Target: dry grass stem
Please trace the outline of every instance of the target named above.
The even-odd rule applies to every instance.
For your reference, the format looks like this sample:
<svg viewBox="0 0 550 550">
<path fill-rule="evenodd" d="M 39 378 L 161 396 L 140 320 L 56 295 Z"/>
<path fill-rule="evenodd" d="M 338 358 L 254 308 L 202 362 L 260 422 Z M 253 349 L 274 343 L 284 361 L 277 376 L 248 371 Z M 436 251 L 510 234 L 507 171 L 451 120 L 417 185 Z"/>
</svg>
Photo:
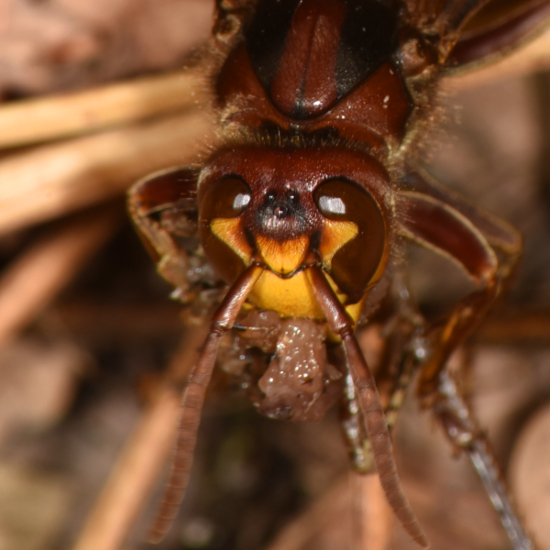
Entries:
<svg viewBox="0 0 550 550">
<path fill-rule="evenodd" d="M 12 147 L 47 141 L 86 133 L 183 109 L 194 104 L 199 96 L 202 85 L 200 74 L 193 70 L 182 71 L 155 77 L 143 78 L 76 93 L 57 95 L 50 97 L 12 102 L 0 107 L 0 147 Z"/>
<path fill-rule="evenodd" d="M 356 502 L 355 507 L 358 511 L 356 524 L 359 531 L 357 535 L 358 542 L 357 550 L 387 550 L 392 533 L 393 521 L 393 513 L 388 504 L 378 475 L 359 475 L 351 472 L 350 481 L 356 496 Z"/>
<path fill-rule="evenodd" d="M 146 504 L 151 492 L 163 470 L 174 444 L 176 431 L 181 405 L 181 382 L 186 379 L 197 358 L 196 342 L 202 342 L 205 333 L 201 327 L 190 330 L 181 347 L 173 359 L 155 400 L 144 413 L 126 444 L 75 545 L 72 550 L 116 550 L 120 548 L 135 520 Z"/>
<path fill-rule="evenodd" d="M 16 230 L 32 224 L 62 215 L 79 208 L 85 207 L 124 193 L 135 180 L 155 170 L 192 160 L 207 138 L 210 126 L 206 116 L 200 113 L 190 113 L 110 132 L 45 147 L 10 157 L 0 163 L 0 233 Z"/>
<path fill-rule="evenodd" d="M 330 548 L 329 540 L 338 532 L 337 540 L 348 540 L 350 550 L 385 550 L 388 546 L 392 532 L 393 515 L 387 503 L 377 475 L 365 476 L 351 473 L 342 477 L 337 484 L 301 515 L 280 532 L 276 539 L 266 550 L 301 550 L 315 548 L 320 542 L 323 548 Z M 344 543 L 344 548 L 349 548 Z"/>
<path fill-rule="evenodd" d="M 334 486 L 299 516 L 279 532 L 274 541 L 264 550 L 304 550 L 319 533 L 323 527 L 325 527 L 338 516 L 337 511 L 342 508 L 350 508 L 349 475 L 344 475 L 336 482 Z"/>
<path fill-rule="evenodd" d="M 162 470 L 172 448 L 181 401 L 181 396 L 176 387 L 163 387 L 156 402 L 143 416 L 129 439 L 82 532 L 73 550 L 116 550 L 120 548 L 131 526 L 144 505 L 154 483 Z"/>
<path fill-rule="evenodd" d="M 181 316 L 181 307 L 173 302 L 128 304 L 124 303 L 103 302 L 99 303 L 90 299 L 63 301 L 55 305 L 55 313 L 73 333 L 97 341 L 111 338 L 115 333 L 118 339 L 124 339 L 133 340 L 137 338 L 153 339 L 179 336 L 184 325 Z"/>
<path fill-rule="evenodd" d="M 301 550 L 313 548 L 321 542 L 323 548 L 330 548 L 330 543 L 324 544 L 334 535 L 331 531 L 338 530 L 337 540 L 342 541 L 348 539 L 350 550 L 387 550 L 391 538 L 393 523 L 393 514 L 387 503 L 377 475 L 360 475 L 351 473 L 342 477 L 337 484 L 300 516 L 278 534 L 276 540 L 265 550 Z"/>
<path fill-rule="evenodd" d="M 490 316 L 483 322 L 475 335 L 475 341 L 492 344 L 507 344 L 524 345 L 530 343 L 535 343 L 541 345 L 549 345 L 550 341 L 550 315 L 542 312 L 516 312 L 512 315 L 508 315 Z"/>
<path fill-rule="evenodd" d="M 550 465 L 548 459 L 550 448 L 550 406 L 547 401 L 545 406 L 537 411 L 529 420 L 523 428 L 518 439 L 515 444 L 509 471 L 511 486 L 519 508 L 525 516 L 526 527 L 540 550 L 550 550 L 550 524 L 548 520 L 548 511 L 550 507 Z"/>
<path fill-rule="evenodd" d="M 4 344 L 34 319 L 62 288 L 70 282 L 81 267 L 104 243 L 112 233 L 120 216 L 119 212 L 103 209 L 101 213 L 97 211 L 88 213 L 68 222 L 63 222 L 57 227 L 44 235 L 30 247 L 4 271 L 0 280 L 0 345 Z"/>
</svg>

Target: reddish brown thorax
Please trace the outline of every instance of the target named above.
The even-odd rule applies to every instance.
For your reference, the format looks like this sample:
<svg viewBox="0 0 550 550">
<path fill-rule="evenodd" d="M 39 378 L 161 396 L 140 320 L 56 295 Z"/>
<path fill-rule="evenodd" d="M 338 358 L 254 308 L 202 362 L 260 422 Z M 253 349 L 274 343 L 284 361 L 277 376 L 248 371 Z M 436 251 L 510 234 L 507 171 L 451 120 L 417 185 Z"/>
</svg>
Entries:
<svg viewBox="0 0 550 550">
<path fill-rule="evenodd" d="M 305 0 L 301 2 L 290 0 L 285 2 L 262 1 L 220 71 L 216 86 L 218 101 L 223 110 L 222 123 L 234 127 L 262 128 L 269 122 L 282 129 L 308 133 L 331 128 L 340 138 L 361 142 L 375 151 L 399 144 L 404 136 L 407 122 L 412 110 L 412 104 L 394 56 L 399 32 L 395 11 L 383 2 L 362 2 L 358 0 Z"/>
</svg>

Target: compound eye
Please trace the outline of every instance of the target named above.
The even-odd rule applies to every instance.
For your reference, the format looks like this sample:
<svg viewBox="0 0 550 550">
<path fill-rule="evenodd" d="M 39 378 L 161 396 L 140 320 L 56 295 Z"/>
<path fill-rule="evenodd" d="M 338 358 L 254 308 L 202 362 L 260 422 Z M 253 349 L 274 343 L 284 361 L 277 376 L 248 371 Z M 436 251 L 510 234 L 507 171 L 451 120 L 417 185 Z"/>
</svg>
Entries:
<svg viewBox="0 0 550 550">
<path fill-rule="evenodd" d="M 248 185 L 242 180 L 236 177 L 229 177 L 220 180 L 211 185 L 205 195 L 203 202 L 203 212 L 205 217 L 210 220 L 217 218 L 234 218 L 241 215 L 251 202 L 252 193 Z"/>
<path fill-rule="evenodd" d="M 247 241 L 239 218 L 250 205 L 252 198 L 252 193 L 248 185 L 238 177 L 231 176 L 216 181 L 209 186 L 199 204 L 199 229 L 201 241 L 205 252 L 211 263 L 227 282 L 233 282 L 243 269 L 250 253 L 250 247 Z"/>
<path fill-rule="evenodd" d="M 342 292 L 347 295 L 351 303 L 358 301 L 369 287 L 377 281 L 380 274 L 379 270 L 385 260 L 386 240 L 386 223 L 380 207 L 371 194 L 358 184 L 344 179 L 330 179 L 318 186 L 314 193 L 314 200 L 322 215 L 328 220 L 322 232 L 319 250 L 323 258 L 324 251 L 329 261 L 323 260 L 329 273 Z"/>
</svg>

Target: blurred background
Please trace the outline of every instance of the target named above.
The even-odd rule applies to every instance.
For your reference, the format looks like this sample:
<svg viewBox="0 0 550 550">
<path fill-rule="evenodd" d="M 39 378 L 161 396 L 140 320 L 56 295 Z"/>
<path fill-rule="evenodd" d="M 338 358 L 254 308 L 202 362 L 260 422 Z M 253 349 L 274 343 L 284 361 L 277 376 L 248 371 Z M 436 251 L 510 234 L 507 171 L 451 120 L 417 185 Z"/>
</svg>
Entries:
<svg viewBox="0 0 550 550">
<path fill-rule="evenodd" d="M 213 1 L 197 0 L 0 0 L 0 343 L 0 550 L 96 550 L 148 548 L 143 538 L 161 492 L 164 462 L 169 455 L 178 400 L 177 384 L 186 376 L 201 330 L 185 328 L 180 311 L 133 230 L 125 210 L 125 191 L 139 178 L 160 168 L 194 162 L 212 135 L 200 53 L 210 31 Z M 522 230 L 526 252 L 514 285 L 470 343 L 454 360 L 468 364 L 465 386 L 473 406 L 502 463 L 529 530 L 534 533 L 540 549 L 550 549 L 550 408 L 550 82 L 549 33 L 506 64 L 444 83 L 440 131 L 425 161 L 436 178 Z M 381 531 L 369 549 L 416 547 L 383 509 L 383 499 L 370 482 L 351 475 L 335 413 L 320 423 L 287 424 L 260 417 L 221 374 L 208 393 L 191 484 L 176 525 L 159 549 L 303 550 L 356 549 L 358 523 L 368 515 Z M 435 550 L 511 548 L 467 457 L 457 457 L 428 412 L 421 412 L 412 394 L 406 400 L 395 431 L 398 464 L 407 494 Z M 414 295 L 426 313 L 440 313 L 468 288 L 454 265 L 425 251 L 410 250 L 410 277 Z"/>
</svg>

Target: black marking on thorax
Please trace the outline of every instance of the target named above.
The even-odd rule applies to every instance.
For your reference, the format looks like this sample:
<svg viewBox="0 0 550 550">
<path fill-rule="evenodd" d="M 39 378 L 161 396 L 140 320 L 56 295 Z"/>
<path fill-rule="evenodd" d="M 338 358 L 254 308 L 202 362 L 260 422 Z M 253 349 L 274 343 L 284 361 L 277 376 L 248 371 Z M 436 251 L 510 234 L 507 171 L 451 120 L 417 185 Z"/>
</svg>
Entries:
<svg viewBox="0 0 550 550">
<path fill-rule="evenodd" d="M 334 78 L 337 92 L 331 107 L 338 102 L 393 55 L 397 47 L 397 39 L 399 23 L 399 13 L 394 0 L 333 0 L 345 8 L 346 16 L 339 30 L 340 40 L 335 46 L 336 50 L 327 54 L 336 58 Z M 306 2 L 311 3 L 315 11 L 316 0 L 260 0 L 253 16 L 246 26 L 244 32 L 247 49 L 253 68 L 261 84 L 269 95 L 272 83 L 279 71 L 286 71 L 287 67 L 281 61 L 290 32 L 300 32 L 299 28 L 293 27 L 293 18 L 298 7 Z M 309 118 L 313 115 L 300 103 L 300 94 L 298 94 L 294 110 L 289 114 L 297 120 Z M 320 6 L 316 13 L 319 17 L 325 15 L 331 20 L 331 13 L 324 13 Z M 308 69 L 303 67 L 304 72 Z"/>
</svg>

